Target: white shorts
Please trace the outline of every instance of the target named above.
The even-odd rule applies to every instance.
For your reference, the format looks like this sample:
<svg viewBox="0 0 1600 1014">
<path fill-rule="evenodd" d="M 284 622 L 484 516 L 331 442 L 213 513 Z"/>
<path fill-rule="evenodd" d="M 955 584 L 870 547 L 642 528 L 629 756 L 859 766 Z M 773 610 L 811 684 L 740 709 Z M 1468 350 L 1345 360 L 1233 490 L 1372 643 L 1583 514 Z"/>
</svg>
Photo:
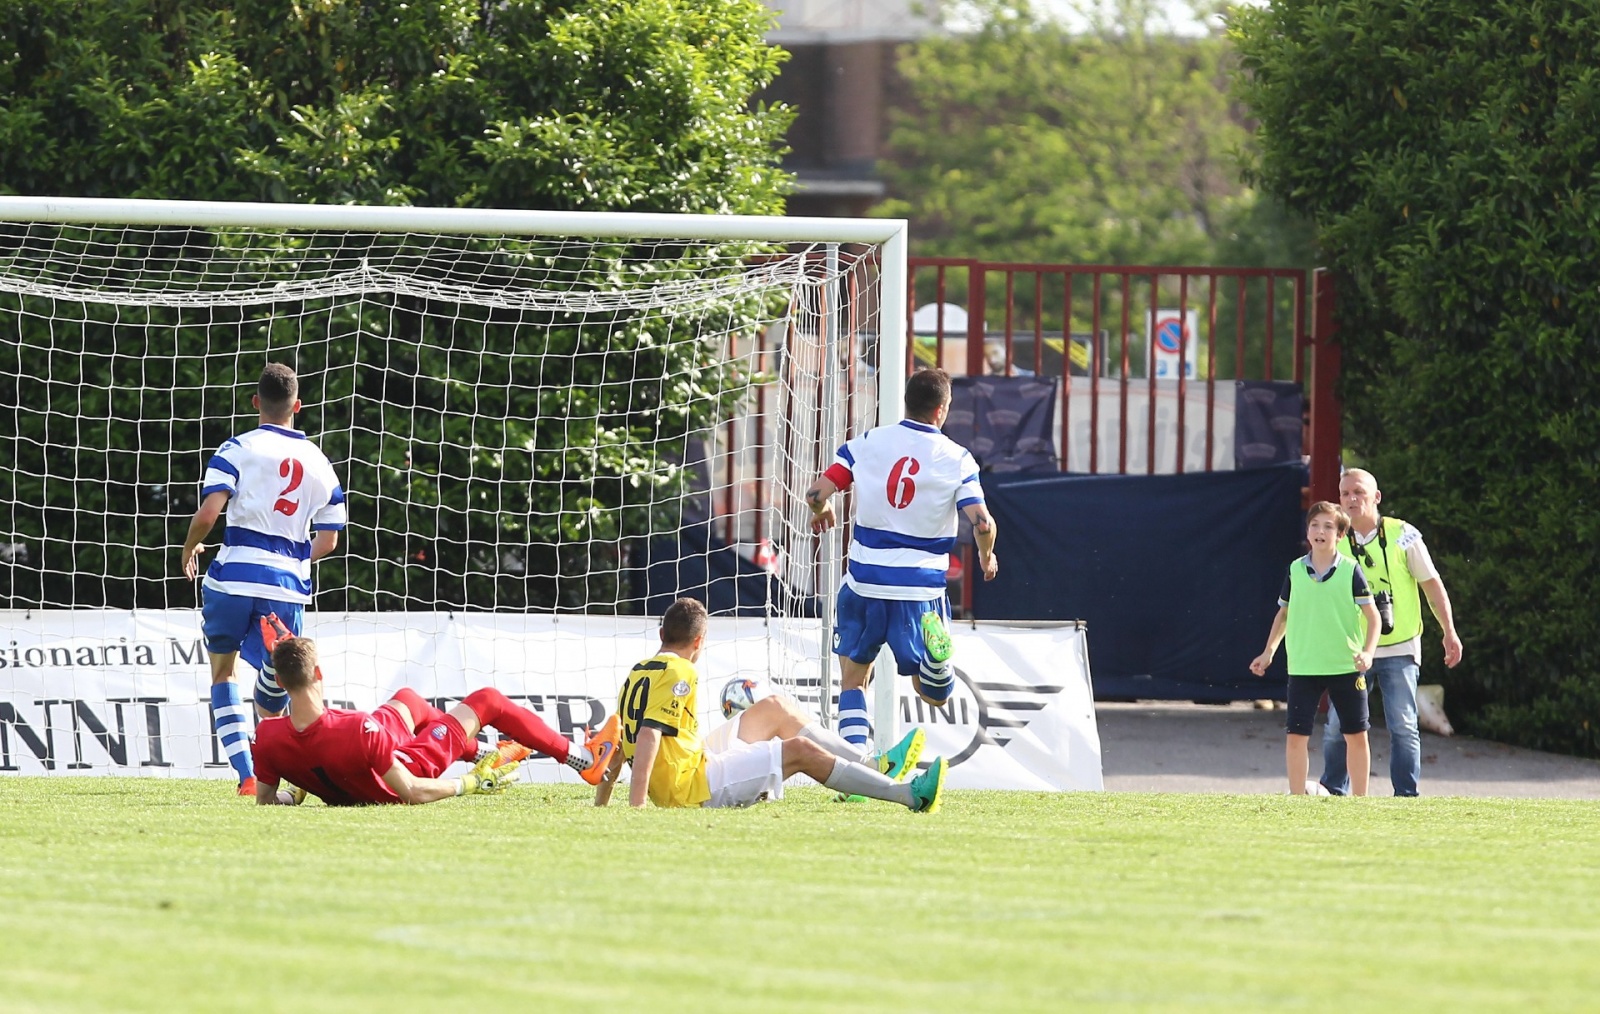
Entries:
<svg viewBox="0 0 1600 1014">
<path fill-rule="evenodd" d="M 702 742 L 707 762 L 707 776 L 711 797 L 701 805 L 710 808 L 745 807 L 767 799 L 781 799 L 783 794 L 783 774 L 782 741 L 774 739 L 750 744 L 737 738 L 741 714 L 714 729 Z"/>
</svg>

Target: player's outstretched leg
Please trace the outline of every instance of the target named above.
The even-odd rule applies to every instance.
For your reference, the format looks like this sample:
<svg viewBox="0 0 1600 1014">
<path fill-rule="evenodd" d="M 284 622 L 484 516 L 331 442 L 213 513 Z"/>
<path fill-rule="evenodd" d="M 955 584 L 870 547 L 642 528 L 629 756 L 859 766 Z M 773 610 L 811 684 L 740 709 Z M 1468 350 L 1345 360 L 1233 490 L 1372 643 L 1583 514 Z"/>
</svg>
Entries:
<svg viewBox="0 0 1600 1014">
<path fill-rule="evenodd" d="M 860 749 L 837 734 L 823 728 L 818 723 L 809 721 L 798 731 L 800 736 L 818 744 L 831 753 L 848 761 L 873 766 L 896 782 L 903 781 L 919 760 L 925 741 L 925 735 L 920 728 L 913 730 L 889 751 L 876 755 Z M 863 802 L 866 797 L 859 794 L 837 793 L 834 802 Z"/>
<path fill-rule="evenodd" d="M 856 763 L 829 754 L 809 740 L 797 738 L 783 741 L 785 776 L 802 771 L 840 793 L 860 795 L 906 806 L 915 811 L 928 811 L 937 807 L 939 791 L 942 787 L 944 762 L 938 758 L 930 769 L 934 776 L 930 782 L 926 774 L 908 783 L 898 782 L 867 764 Z"/>
<path fill-rule="evenodd" d="M 468 695 L 461 703 L 476 717 L 478 725 L 491 725 L 517 742 L 562 763 L 587 776 L 592 768 L 603 771 L 593 750 L 587 745 L 580 745 L 567 739 L 552 729 L 535 713 L 516 705 L 495 688 L 481 688 Z M 605 761 L 610 762 L 610 750 L 614 750 L 620 735 L 619 722 L 609 721 L 591 741 L 605 753 Z M 476 727 L 467 730 L 470 737 L 476 735 Z"/>
</svg>

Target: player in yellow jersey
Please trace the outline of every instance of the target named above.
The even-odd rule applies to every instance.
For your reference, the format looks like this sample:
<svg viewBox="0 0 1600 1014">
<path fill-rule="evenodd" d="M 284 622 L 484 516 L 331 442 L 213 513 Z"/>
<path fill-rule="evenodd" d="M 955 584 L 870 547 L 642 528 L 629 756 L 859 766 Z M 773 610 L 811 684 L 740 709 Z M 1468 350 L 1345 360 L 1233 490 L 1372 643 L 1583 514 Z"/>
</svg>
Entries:
<svg viewBox="0 0 1600 1014">
<path fill-rule="evenodd" d="M 668 609 L 662 619 L 660 652 L 635 666 L 623 684 L 617 705 L 622 721 L 622 740 L 597 788 L 596 806 L 607 805 L 624 760 L 633 765 L 628 802 L 638 808 L 648 800 L 661 807 L 736 807 L 782 797 L 784 779 L 800 772 L 835 790 L 902 804 L 917 812 L 934 812 L 939 808 L 946 768 L 944 758 L 936 758 L 924 773 L 906 781 L 921 752 L 924 736 L 918 728 L 880 759 L 863 756 L 860 750 L 811 719 L 793 699 L 780 695 L 763 699 L 701 738 L 696 717 L 698 674 L 694 664 L 703 650 L 708 626 L 706 608 L 695 599 L 679 598 Z"/>
</svg>

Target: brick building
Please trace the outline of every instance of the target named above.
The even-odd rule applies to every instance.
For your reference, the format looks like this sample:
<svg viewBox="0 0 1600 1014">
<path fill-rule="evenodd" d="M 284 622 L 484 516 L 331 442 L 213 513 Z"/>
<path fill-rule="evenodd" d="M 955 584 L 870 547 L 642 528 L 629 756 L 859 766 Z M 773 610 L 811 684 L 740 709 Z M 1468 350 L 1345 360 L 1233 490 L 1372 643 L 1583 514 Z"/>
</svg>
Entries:
<svg viewBox="0 0 1600 1014">
<path fill-rule="evenodd" d="M 792 149 L 783 166 L 797 175 L 798 190 L 788 199 L 789 214 L 809 216 L 859 216 L 884 197 L 885 187 L 875 168 L 889 136 L 889 109 L 898 101 L 903 85 L 895 69 L 896 47 L 936 30 L 934 18 L 914 12 L 913 8 L 936 12 L 937 2 L 917 3 L 913 0 L 766 0 L 779 15 L 779 25 L 767 38 L 792 54 L 776 81 L 761 96 L 762 100 L 789 103 L 798 113 L 787 137 Z"/>
</svg>

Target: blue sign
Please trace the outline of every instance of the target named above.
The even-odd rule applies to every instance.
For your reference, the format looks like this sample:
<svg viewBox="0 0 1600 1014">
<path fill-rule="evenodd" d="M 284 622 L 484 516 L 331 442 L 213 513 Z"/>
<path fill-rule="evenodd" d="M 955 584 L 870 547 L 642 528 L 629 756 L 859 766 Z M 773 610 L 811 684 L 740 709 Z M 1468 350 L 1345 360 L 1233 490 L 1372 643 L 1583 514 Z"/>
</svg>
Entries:
<svg viewBox="0 0 1600 1014">
<path fill-rule="evenodd" d="M 1175 354 L 1179 352 L 1184 332 L 1183 322 L 1178 318 L 1172 317 L 1158 320 L 1156 331 L 1156 342 L 1159 348 L 1165 352 Z"/>
</svg>

